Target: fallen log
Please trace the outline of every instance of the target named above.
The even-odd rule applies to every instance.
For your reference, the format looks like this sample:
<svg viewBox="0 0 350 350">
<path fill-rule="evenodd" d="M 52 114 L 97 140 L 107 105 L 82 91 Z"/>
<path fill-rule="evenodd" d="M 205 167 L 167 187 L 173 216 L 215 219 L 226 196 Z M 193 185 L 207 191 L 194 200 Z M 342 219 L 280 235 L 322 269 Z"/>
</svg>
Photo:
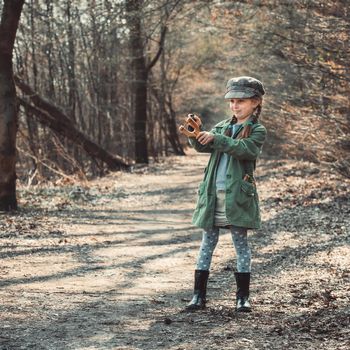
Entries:
<svg viewBox="0 0 350 350">
<path fill-rule="evenodd" d="M 79 130 L 71 119 L 55 105 L 38 95 L 30 86 L 25 83 L 16 75 L 15 80 L 16 85 L 27 97 L 18 97 L 19 103 L 34 115 L 40 123 L 48 127 L 60 135 L 65 137 L 74 143 L 82 147 L 90 157 L 103 161 L 107 165 L 110 170 L 128 170 L 132 164 L 122 157 L 118 155 L 114 155 L 109 152 L 97 144 L 81 131 Z"/>
</svg>

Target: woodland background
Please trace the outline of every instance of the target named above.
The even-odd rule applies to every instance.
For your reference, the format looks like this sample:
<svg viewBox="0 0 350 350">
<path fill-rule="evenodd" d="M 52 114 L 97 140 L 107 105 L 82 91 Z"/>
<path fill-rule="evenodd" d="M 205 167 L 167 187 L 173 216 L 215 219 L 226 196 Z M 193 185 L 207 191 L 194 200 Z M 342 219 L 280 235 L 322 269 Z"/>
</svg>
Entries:
<svg viewBox="0 0 350 350">
<path fill-rule="evenodd" d="M 51 179 L 75 177 L 88 178 L 105 174 L 108 169 L 113 167 L 103 153 L 117 157 L 118 164 L 147 163 L 172 154 L 183 154 L 187 143 L 177 130 L 178 125 L 189 112 L 199 113 L 207 129 L 228 115 L 228 109 L 223 97 L 226 80 L 233 76 L 251 75 L 264 81 L 267 92 L 261 119 L 270 133 L 264 151 L 265 155 L 323 162 L 349 177 L 350 78 L 349 65 L 349 4 L 347 0 L 327 1 L 300 0 L 296 1 L 271 0 L 253 1 L 184 1 L 178 0 L 156 1 L 67 1 L 29 0 L 24 3 L 16 39 L 13 62 L 20 108 L 19 116 L 17 177 L 26 183 L 37 183 Z M 98 151 L 86 149 L 87 138 L 103 149 Z M 34 91 L 41 99 L 33 98 Z"/>
<path fill-rule="evenodd" d="M 350 142 L 349 1 L 273 0 L 220 1 L 142 0 L 0 0 L 0 215 L 0 349 L 102 349 L 135 350 L 145 349 L 194 350 L 203 349 L 203 340 L 207 349 L 342 350 L 350 349 L 350 258 Z M 261 118 L 269 133 L 256 173 L 263 222 L 261 229 L 249 233 L 253 256 L 251 295 L 253 312 L 245 315 L 235 312 L 234 252 L 229 232 L 221 231 L 219 245 L 215 252 L 208 285 L 208 308 L 198 313 L 185 313 L 184 308 L 192 296 L 193 271 L 202 231 L 190 224 L 198 188 L 208 156 L 188 148 L 187 139 L 178 133 L 178 126 L 191 111 L 200 114 L 206 129 L 228 116 L 228 104 L 223 99 L 227 79 L 240 75 L 250 75 L 263 80 L 267 91 Z"/>
</svg>

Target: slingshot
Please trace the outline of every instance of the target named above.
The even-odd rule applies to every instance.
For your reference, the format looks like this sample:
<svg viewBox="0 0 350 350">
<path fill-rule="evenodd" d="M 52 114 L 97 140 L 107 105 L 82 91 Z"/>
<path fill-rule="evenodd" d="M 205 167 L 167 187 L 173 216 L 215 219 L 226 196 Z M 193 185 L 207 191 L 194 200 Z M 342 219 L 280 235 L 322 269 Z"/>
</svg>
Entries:
<svg viewBox="0 0 350 350">
<path fill-rule="evenodd" d="M 200 117 L 194 114 L 188 114 L 188 116 L 185 121 L 184 125 L 180 125 L 179 130 L 180 132 L 188 137 L 192 137 L 196 138 L 200 132 L 200 128 L 202 124 Z"/>
</svg>

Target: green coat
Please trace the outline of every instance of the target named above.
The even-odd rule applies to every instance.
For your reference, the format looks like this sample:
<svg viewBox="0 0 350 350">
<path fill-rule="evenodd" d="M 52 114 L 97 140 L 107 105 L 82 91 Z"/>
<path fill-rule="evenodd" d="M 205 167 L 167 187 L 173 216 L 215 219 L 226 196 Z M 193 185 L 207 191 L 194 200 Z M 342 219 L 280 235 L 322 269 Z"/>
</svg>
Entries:
<svg viewBox="0 0 350 350">
<path fill-rule="evenodd" d="M 224 135 L 230 123 L 230 118 L 217 124 L 210 132 L 214 134 L 214 139 L 212 143 L 206 145 L 202 145 L 194 138 L 189 138 L 189 143 L 199 152 L 206 152 L 211 154 L 207 167 L 205 168 L 203 181 L 199 184 L 197 205 L 192 218 L 192 223 L 196 226 L 206 229 L 212 228 L 214 224 L 214 215 L 216 196 L 216 171 L 221 153 L 224 152 L 230 155 L 226 176 L 226 216 L 229 223 L 236 226 L 254 229 L 260 228 L 261 223 L 259 203 L 259 199 L 255 185 L 250 182 L 243 180 L 244 175 L 248 174 L 252 176 L 255 168 L 255 162 L 260 152 L 266 137 L 266 130 L 264 126 L 258 123 L 253 125 L 251 134 L 248 138 L 240 139 L 231 138 Z M 246 123 L 244 123 L 235 133 L 234 137 L 236 137 Z"/>
</svg>

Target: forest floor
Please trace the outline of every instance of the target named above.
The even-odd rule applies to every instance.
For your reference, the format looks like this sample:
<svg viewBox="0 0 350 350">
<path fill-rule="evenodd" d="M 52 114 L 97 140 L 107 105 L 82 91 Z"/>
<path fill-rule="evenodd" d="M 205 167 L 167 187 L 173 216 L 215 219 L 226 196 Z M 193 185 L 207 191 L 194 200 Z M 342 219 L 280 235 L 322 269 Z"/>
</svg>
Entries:
<svg viewBox="0 0 350 350">
<path fill-rule="evenodd" d="M 263 228 L 249 233 L 253 257 L 251 296 L 253 313 L 239 314 L 234 312 L 234 276 L 235 256 L 229 231 L 222 231 L 214 257 L 208 285 L 208 309 L 195 313 L 183 312 L 192 295 L 194 266 L 201 238 L 201 230 L 191 225 L 191 216 L 195 205 L 197 188 L 209 155 L 190 153 L 188 157 L 172 157 L 145 168 L 137 168 L 131 173 L 114 172 L 104 178 L 81 184 L 51 185 L 30 187 L 18 186 L 20 210 L 17 214 L 0 214 L 0 349 L 156 349 L 179 350 L 210 349 L 350 349 L 350 247 L 349 243 L 350 209 L 350 182 L 322 166 L 300 161 L 260 159 L 258 165 L 257 180 L 261 203 Z"/>
</svg>

